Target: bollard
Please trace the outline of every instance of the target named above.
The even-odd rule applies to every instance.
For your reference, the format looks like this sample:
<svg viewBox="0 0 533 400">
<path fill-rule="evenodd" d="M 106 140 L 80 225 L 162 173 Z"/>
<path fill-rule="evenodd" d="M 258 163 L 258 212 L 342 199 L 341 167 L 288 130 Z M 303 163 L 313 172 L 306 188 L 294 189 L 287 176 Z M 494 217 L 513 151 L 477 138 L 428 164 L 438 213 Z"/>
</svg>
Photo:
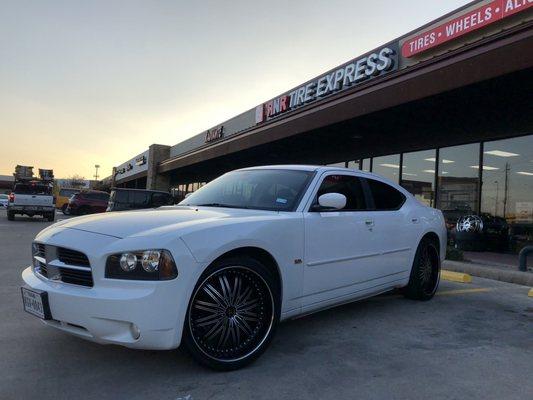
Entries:
<svg viewBox="0 0 533 400">
<path fill-rule="evenodd" d="M 533 246 L 524 246 L 519 253 L 519 270 L 522 271 L 527 271 L 527 257 L 528 253 L 533 253 Z"/>
</svg>

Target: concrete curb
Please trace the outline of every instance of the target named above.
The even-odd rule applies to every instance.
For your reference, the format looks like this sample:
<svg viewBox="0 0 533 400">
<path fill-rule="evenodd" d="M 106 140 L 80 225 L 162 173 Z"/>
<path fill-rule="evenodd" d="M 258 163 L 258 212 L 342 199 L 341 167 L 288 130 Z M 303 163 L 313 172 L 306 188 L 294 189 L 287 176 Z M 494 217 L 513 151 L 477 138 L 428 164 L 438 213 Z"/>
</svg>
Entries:
<svg viewBox="0 0 533 400">
<path fill-rule="evenodd" d="M 477 264 L 455 261 L 445 260 L 441 268 L 453 271 L 467 273 L 474 276 L 507 282 L 527 286 L 533 286 L 533 273 L 509 270 Z"/>
</svg>

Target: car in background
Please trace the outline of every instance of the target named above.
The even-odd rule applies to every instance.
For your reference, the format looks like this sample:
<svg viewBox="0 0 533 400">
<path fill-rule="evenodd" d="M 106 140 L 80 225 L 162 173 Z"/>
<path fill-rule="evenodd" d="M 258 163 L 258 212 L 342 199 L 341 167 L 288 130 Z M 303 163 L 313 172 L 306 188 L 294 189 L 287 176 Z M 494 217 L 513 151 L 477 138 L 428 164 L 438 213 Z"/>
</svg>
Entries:
<svg viewBox="0 0 533 400">
<path fill-rule="evenodd" d="M 68 214 L 67 210 L 69 201 L 72 196 L 80 192 L 80 189 L 70 188 L 61 188 L 58 193 L 57 197 L 56 198 L 56 208 L 61 210 L 64 214 Z"/>
<path fill-rule="evenodd" d="M 25 215 L 32 217 L 35 215 L 39 215 L 51 222 L 55 220 L 55 212 L 54 199 L 51 184 L 39 181 L 26 181 L 22 183 L 16 183 L 12 192 L 9 196 L 9 200 L 7 208 L 7 216 L 8 220 L 13 221 L 16 215 Z"/>
<path fill-rule="evenodd" d="M 113 188 L 111 192 L 108 204 L 107 211 L 121 211 L 137 209 L 141 209 L 156 208 L 165 205 L 171 205 L 174 203 L 173 198 L 170 193 L 161 191 L 137 189 L 117 188 Z"/>
<path fill-rule="evenodd" d="M 107 208 L 109 199 L 109 193 L 103 191 L 91 190 L 85 190 L 75 194 L 70 198 L 66 212 L 67 214 L 82 215 L 105 212 Z"/>
<path fill-rule="evenodd" d="M 5 194 L 0 194 L 0 207 L 3 208 L 7 208 L 9 200 L 9 196 Z"/>
</svg>

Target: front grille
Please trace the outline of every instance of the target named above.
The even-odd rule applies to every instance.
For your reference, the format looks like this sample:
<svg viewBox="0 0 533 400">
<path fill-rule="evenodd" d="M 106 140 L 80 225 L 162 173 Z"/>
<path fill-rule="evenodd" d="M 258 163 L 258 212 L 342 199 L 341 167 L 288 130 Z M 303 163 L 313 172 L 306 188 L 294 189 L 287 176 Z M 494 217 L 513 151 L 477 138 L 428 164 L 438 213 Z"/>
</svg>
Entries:
<svg viewBox="0 0 533 400">
<path fill-rule="evenodd" d="M 89 261 L 86 255 L 78 251 L 73 250 L 60 247 L 57 247 L 57 253 L 58 259 L 62 262 L 70 265 L 90 267 Z"/>
<path fill-rule="evenodd" d="M 45 245 L 41 243 L 36 243 L 38 251 L 37 251 L 36 255 L 44 258 L 45 256 Z"/>
<path fill-rule="evenodd" d="M 34 259 L 35 272 L 48 279 L 55 280 L 71 284 L 89 287 L 93 287 L 94 282 L 92 276 L 91 266 L 87 256 L 81 252 L 61 247 L 55 247 L 38 243 L 35 256 L 41 259 Z M 46 262 L 40 262 L 44 260 L 47 253 L 49 258 Z M 59 260 L 62 264 L 58 263 Z"/>
<path fill-rule="evenodd" d="M 93 286 L 93 282 L 92 275 L 91 271 L 82 270 L 78 270 L 69 268 L 59 267 L 59 271 L 61 278 L 61 282 L 91 287 Z"/>
<path fill-rule="evenodd" d="M 48 273 L 47 269 L 46 264 L 42 263 L 39 263 L 39 268 L 38 272 L 45 277 L 48 277 Z"/>
</svg>

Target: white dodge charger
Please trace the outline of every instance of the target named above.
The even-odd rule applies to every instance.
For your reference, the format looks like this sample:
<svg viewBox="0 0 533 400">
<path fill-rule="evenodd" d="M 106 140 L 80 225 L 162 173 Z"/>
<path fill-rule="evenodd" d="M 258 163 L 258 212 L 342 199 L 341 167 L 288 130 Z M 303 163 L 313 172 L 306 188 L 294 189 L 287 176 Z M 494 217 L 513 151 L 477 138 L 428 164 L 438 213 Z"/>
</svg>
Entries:
<svg viewBox="0 0 533 400">
<path fill-rule="evenodd" d="M 100 214 L 61 221 L 39 232 L 32 246 L 32 265 L 23 271 L 22 297 L 25 310 L 42 319 L 45 324 L 96 342 L 145 349 L 173 349 L 183 343 L 198 361 L 213 368 L 226 370 L 242 367 L 258 357 L 270 343 L 279 321 L 399 288 L 411 299 L 430 300 L 438 287 L 441 262 L 445 256 L 446 231 L 442 212 L 423 205 L 404 189 L 376 175 L 348 169 L 311 166 L 266 166 L 233 171 L 222 176 L 203 187 L 177 205 L 156 209 Z"/>
</svg>

